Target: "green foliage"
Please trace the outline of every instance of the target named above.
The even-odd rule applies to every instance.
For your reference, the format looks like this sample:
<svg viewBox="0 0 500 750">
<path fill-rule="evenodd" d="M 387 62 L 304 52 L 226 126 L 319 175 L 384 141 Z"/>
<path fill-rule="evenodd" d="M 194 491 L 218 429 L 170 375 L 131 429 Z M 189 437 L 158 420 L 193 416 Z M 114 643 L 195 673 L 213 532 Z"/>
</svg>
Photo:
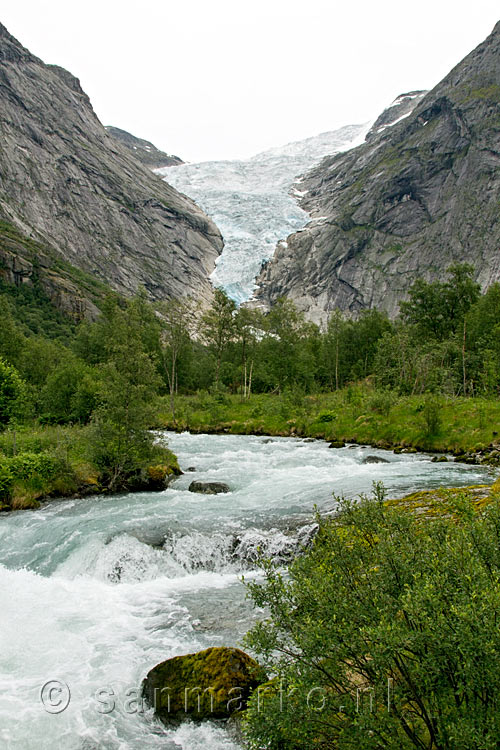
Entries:
<svg viewBox="0 0 500 750">
<path fill-rule="evenodd" d="M 106 477 L 106 483 L 112 491 L 129 485 L 158 453 L 153 446 L 153 437 L 148 431 L 154 420 L 154 401 L 160 381 L 151 351 L 151 341 L 145 334 L 145 313 L 140 299 L 128 305 L 123 310 L 117 303 L 108 310 L 106 318 L 101 324 L 102 345 L 108 359 L 102 364 L 98 406 L 94 411 L 90 438 L 91 458 Z M 148 325 L 153 321 L 146 319 Z"/>
<path fill-rule="evenodd" d="M 188 429 L 198 432 L 221 430 L 242 434 L 298 435 L 347 442 L 354 441 L 381 447 L 400 446 L 442 452 L 461 452 L 472 451 L 497 439 L 496 434 L 500 420 L 500 401 L 496 398 L 441 397 L 430 395 L 438 404 L 440 427 L 436 434 L 429 436 L 423 412 L 427 396 L 389 396 L 392 406 L 387 414 L 372 409 L 373 402 L 379 405 L 387 399 L 387 391 L 380 392 L 368 382 L 334 392 L 303 395 L 300 403 L 288 398 L 287 394 L 253 394 L 243 402 L 239 395 L 224 394 L 225 403 L 215 406 L 211 396 L 205 393 L 178 397 L 178 421 L 174 424 L 167 400 L 160 399 L 158 403 L 158 426 Z M 324 422 L 317 418 L 323 411 L 335 418 Z"/>
<path fill-rule="evenodd" d="M 3 305 L 8 305 L 10 316 L 18 327 L 19 332 L 25 335 L 41 335 L 58 341 L 62 343 L 67 343 L 73 338 L 76 327 L 75 323 L 56 309 L 35 277 L 35 283 L 31 285 L 14 286 L 0 281 L 0 299 L 3 299 Z"/>
<path fill-rule="evenodd" d="M 439 399 L 432 396 L 428 396 L 423 405 L 422 411 L 425 427 L 425 433 L 428 437 L 432 437 L 438 435 L 442 426 L 441 407 L 441 403 Z"/>
<path fill-rule="evenodd" d="M 0 428 L 8 424 L 11 419 L 19 415 L 22 410 L 25 391 L 24 384 L 15 368 L 0 359 Z"/>
<path fill-rule="evenodd" d="M 479 297 L 480 287 L 473 280 L 474 268 L 467 264 L 459 264 L 448 267 L 449 280 L 445 282 L 427 282 L 422 279 L 418 279 L 409 290 L 409 300 L 400 304 L 400 308 L 403 319 L 409 324 L 417 326 L 422 336 L 441 340 L 456 332 L 458 327 L 462 324 L 466 314 Z"/>
<path fill-rule="evenodd" d="M 99 385 L 91 369 L 78 359 L 70 356 L 48 374 L 40 395 L 40 401 L 41 421 L 60 424 L 76 422 L 87 423 L 98 404 Z"/>
<path fill-rule="evenodd" d="M 214 293 L 214 298 L 210 309 L 202 315 L 201 326 L 201 331 L 205 342 L 213 352 L 216 358 L 215 381 L 215 386 L 218 387 L 220 379 L 220 373 L 222 357 L 235 333 L 235 318 L 236 306 L 233 300 L 230 299 L 224 291 L 220 289 L 216 289 Z"/>
<path fill-rule="evenodd" d="M 334 412 L 330 410 L 322 410 L 318 415 L 316 421 L 320 423 L 327 423 L 331 422 L 335 420 L 336 416 Z"/>
<path fill-rule="evenodd" d="M 5 457 L 0 454 L 0 501 L 4 502 L 9 500 L 13 480 L 13 476 L 10 465 L 10 461 Z"/>
<path fill-rule="evenodd" d="M 384 390 L 375 392 L 373 396 L 368 400 L 368 405 L 371 410 L 388 417 L 397 399 L 393 391 Z"/>
<path fill-rule="evenodd" d="M 419 748 L 461 750 L 497 748 L 500 735 L 500 535 L 500 507 L 498 501 L 491 504 L 479 515 L 465 495 L 454 500 L 453 519 L 443 517 L 423 521 L 396 506 L 386 506 L 382 487 L 377 487 L 373 498 L 362 497 L 358 503 L 337 498 L 341 513 L 336 519 L 318 518 L 319 530 L 313 548 L 293 562 L 286 577 L 269 562 L 263 562 L 265 581 L 247 583 L 255 605 L 270 612 L 268 619 L 255 626 L 246 641 L 275 678 L 265 689 L 252 695 L 245 728 L 251 748 L 309 750 L 313 747 L 328 749 Z"/>
<path fill-rule="evenodd" d="M 0 500 L 9 503 L 11 498 L 12 490 L 15 483 L 20 483 L 33 489 L 41 489 L 45 487 L 65 470 L 63 459 L 47 453 L 37 453 L 23 452 L 10 457 L 0 455 Z"/>
</svg>

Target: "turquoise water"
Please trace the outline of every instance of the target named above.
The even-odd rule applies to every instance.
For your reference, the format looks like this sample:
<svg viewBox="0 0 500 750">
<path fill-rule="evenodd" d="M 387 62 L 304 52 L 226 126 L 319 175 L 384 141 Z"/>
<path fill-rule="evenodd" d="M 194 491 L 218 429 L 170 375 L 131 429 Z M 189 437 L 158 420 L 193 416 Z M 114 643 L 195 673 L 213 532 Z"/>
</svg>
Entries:
<svg viewBox="0 0 500 750">
<path fill-rule="evenodd" d="M 493 481 L 490 472 L 480 467 L 432 462 L 424 455 L 400 455 L 359 447 L 332 450 L 322 441 L 310 443 L 299 439 L 196 435 L 185 434 L 166 436 L 183 469 L 194 467 L 197 471 L 184 473 L 165 492 L 54 501 L 37 510 L 0 515 L 0 696 L 0 748 L 8 750 L 138 750 L 144 748 L 234 750 L 238 747 L 222 728 L 208 723 L 169 730 L 158 724 L 149 711 L 138 711 L 137 690 L 148 669 L 165 658 L 215 645 L 236 645 L 261 612 L 252 611 L 239 577 L 256 575 L 253 564 L 259 549 L 285 563 L 313 531 L 313 505 L 327 512 L 335 509 L 332 492 L 353 496 L 370 491 L 373 480 L 383 481 L 393 497 L 418 489 Z M 189 493 L 188 486 L 193 479 L 225 481 L 232 488 L 229 494 L 211 496 Z M 70 694 L 69 705 L 58 714 L 45 711 L 40 698 L 41 687 L 52 681 L 43 694 L 50 709 L 62 709 Z M 383 456 L 389 463 L 363 465 L 362 459 L 371 454 Z"/>
</svg>

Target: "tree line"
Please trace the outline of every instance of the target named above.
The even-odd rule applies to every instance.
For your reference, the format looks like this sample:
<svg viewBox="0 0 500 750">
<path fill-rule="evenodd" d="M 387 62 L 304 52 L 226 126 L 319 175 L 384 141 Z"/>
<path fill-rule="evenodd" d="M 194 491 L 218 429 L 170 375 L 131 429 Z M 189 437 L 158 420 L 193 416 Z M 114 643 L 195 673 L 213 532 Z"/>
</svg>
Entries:
<svg viewBox="0 0 500 750">
<path fill-rule="evenodd" d="M 140 409 L 149 412 L 155 394 L 169 394 L 174 414 L 176 393 L 192 393 L 200 390 L 239 393 L 244 400 L 252 393 L 282 393 L 290 389 L 310 393 L 340 389 L 348 383 L 372 376 L 380 388 L 390 389 L 401 395 L 435 393 L 472 396 L 497 394 L 500 384 L 500 285 L 494 284 L 483 295 L 473 279 L 473 267 L 463 264 L 449 267 L 446 280 L 430 282 L 420 279 L 412 285 L 395 321 L 379 310 L 363 310 L 355 319 L 333 311 L 324 330 L 307 320 L 289 299 L 281 298 L 270 311 L 239 307 L 221 290 L 216 290 L 210 308 L 204 312 L 190 299 L 169 300 L 152 307 L 143 290 L 130 302 L 110 294 L 97 321 L 74 326 L 63 324 L 55 312 L 51 320 L 42 304 L 37 318 L 37 305 L 20 306 L 14 295 L 4 292 L 0 297 L 0 312 L 3 330 L 0 342 L 4 385 L 0 402 L 0 421 L 4 424 L 18 412 L 46 423 L 88 423 L 105 409 L 125 410 L 126 419 L 133 419 L 129 400 L 139 399 Z"/>
</svg>

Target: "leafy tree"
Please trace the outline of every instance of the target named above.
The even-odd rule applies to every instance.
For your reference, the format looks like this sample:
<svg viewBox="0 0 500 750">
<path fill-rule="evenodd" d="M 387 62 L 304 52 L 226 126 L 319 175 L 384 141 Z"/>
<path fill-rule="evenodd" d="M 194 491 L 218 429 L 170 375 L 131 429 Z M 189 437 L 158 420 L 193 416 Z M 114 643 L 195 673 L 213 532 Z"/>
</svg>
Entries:
<svg viewBox="0 0 500 750">
<path fill-rule="evenodd" d="M 17 371 L 13 366 L 0 359 L 0 427 L 5 427 L 15 417 L 21 413 L 25 391 L 24 384 Z"/>
<path fill-rule="evenodd" d="M 362 497 L 359 503 L 337 498 L 341 511 L 337 519 L 318 518 L 319 530 L 313 547 L 293 562 L 286 577 L 269 561 L 263 563 L 266 581 L 248 583 L 255 604 L 268 610 L 269 618 L 255 626 L 248 637 L 249 643 L 275 678 L 252 696 L 246 719 L 246 731 L 252 748 L 308 750 L 339 748 L 346 750 L 408 749 L 431 750 L 494 750 L 500 742 L 500 502 L 494 501 L 481 515 L 464 496 L 447 510 L 453 516 L 422 519 L 404 509 L 385 504 L 383 489 L 378 485 L 373 499 Z"/>
<path fill-rule="evenodd" d="M 160 304 L 158 308 L 160 315 L 161 334 L 160 340 L 162 368 L 167 380 L 170 396 L 170 402 L 173 418 L 175 421 L 175 394 L 178 388 L 178 365 L 181 355 L 188 350 L 190 343 L 190 331 L 194 326 L 197 306 L 192 299 L 173 299 Z"/>
<path fill-rule="evenodd" d="M 25 342 L 25 338 L 18 324 L 15 320 L 12 314 L 11 308 L 5 296 L 0 296 L 0 317 L 2 328 L 2 334 L 0 338 L 0 356 L 12 364 L 17 364 Z"/>
<path fill-rule="evenodd" d="M 222 357 L 235 333 L 235 320 L 236 304 L 222 289 L 215 289 L 213 302 L 209 310 L 204 313 L 201 320 L 201 333 L 206 344 L 211 348 L 214 353 L 216 361 L 215 374 L 215 389 L 219 387 Z"/>
<path fill-rule="evenodd" d="M 466 313 L 477 300 L 479 296 L 480 288 L 473 280 L 474 268 L 468 264 L 457 264 L 451 266 L 446 270 L 450 278 L 445 282 L 434 281 L 430 283 L 422 279 L 417 279 L 410 288 L 408 301 L 401 302 L 400 309 L 403 320 L 410 324 L 417 326 L 422 336 L 430 336 L 437 339 L 442 340 L 462 327 Z"/>
<path fill-rule="evenodd" d="M 152 355 L 145 350 L 140 310 L 132 303 L 123 309 L 116 305 L 113 310 L 109 310 L 106 323 L 102 330 L 104 347 L 107 354 L 107 360 L 101 367 L 102 380 L 99 398 L 100 402 L 93 416 L 92 443 L 92 458 L 107 475 L 107 484 L 112 490 L 129 485 L 135 475 L 139 475 L 145 464 L 154 453 L 153 438 L 148 431 L 154 419 L 154 401 L 160 382 Z"/>
<path fill-rule="evenodd" d="M 98 402 L 98 376 L 94 370 L 73 355 L 71 355 L 49 374 L 41 391 L 40 404 L 41 413 L 45 422 L 62 424 L 73 422 L 87 423 Z"/>
<path fill-rule="evenodd" d="M 242 307 L 237 312 L 235 319 L 235 334 L 238 345 L 240 349 L 241 367 L 240 377 L 241 387 L 241 395 L 243 400 L 249 397 L 252 389 L 252 379 L 254 364 L 258 349 L 257 343 L 262 334 L 263 323 L 261 311 Z"/>
<path fill-rule="evenodd" d="M 317 326 L 306 321 L 303 313 L 298 310 L 292 301 L 285 298 L 279 298 L 265 318 L 265 326 L 266 334 L 262 347 L 272 385 L 281 393 L 285 387 L 290 388 L 299 383 L 311 387 L 315 377 L 315 359 L 312 345 L 318 333 Z"/>
</svg>

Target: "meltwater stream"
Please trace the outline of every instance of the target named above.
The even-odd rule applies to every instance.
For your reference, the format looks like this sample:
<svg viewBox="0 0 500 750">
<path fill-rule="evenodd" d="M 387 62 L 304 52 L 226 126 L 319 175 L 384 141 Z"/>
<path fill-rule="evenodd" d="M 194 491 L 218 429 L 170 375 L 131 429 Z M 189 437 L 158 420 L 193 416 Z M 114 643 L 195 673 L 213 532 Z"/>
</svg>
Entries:
<svg viewBox="0 0 500 750">
<path fill-rule="evenodd" d="M 253 564 L 259 548 L 285 562 L 310 535 L 313 505 L 325 511 L 334 510 L 332 491 L 349 496 L 370 491 L 373 480 L 382 480 L 393 497 L 418 489 L 493 481 L 486 469 L 452 463 L 433 463 L 424 455 L 397 455 L 359 447 L 330 450 L 326 443 L 287 438 L 174 434 L 167 437 L 183 468 L 194 467 L 197 473 L 185 472 L 167 491 L 46 503 L 40 510 L 6 514 L 0 520 L 0 747 L 4 750 L 138 750 L 151 748 L 197 750 L 237 750 L 237 746 L 220 726 L 188 724 L 170 731 L 157 723 L 149 712 L 139 712 L 135 692 L 149 668 L 165 658 L 216 645 L 236 645 L 260 613 L 252 610 L 240 580 L 241 574 L 254 575 Z M 190 493 L 187 486 L 193 478 L 225 481 L 233 488 L 231 494 L 208 496 Z M 70 692 L 69 706 L 60 713 L 48 713 L 41 704 L 40 690 L 49 680 L 49 705 L 67 702 L 66 684 Z M 383 456 L 389 463 L 361 464 L 368 453 Z"/>
</svg>

